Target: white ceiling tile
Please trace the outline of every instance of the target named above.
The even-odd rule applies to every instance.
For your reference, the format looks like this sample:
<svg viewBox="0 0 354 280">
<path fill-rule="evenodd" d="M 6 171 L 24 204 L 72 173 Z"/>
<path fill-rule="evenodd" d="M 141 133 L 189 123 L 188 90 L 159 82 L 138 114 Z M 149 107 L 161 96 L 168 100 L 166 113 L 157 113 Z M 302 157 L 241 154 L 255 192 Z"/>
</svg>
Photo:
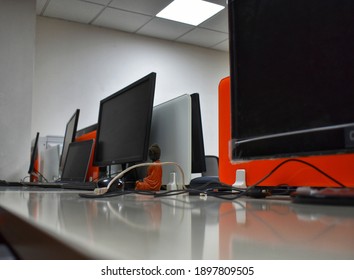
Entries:
<svg viewBox="0 0 354 280">
<path fill-rule="evenodd" d="M 81 1 L 93 3 L 100 4 L 105 6 L 112 0 L 81 0 Z"/>
<path fill-rule="evenodd" d="M 224 9 L 213 17 L 203 22 L 200 26 L 196 28 L 192 26 L 155 17 L 154 16 L 174 0 L 36 0 L 37 6 L 37 14 L 40 15 L 83 23 L 87 23 L 100 26 L 153 37 L 181 42 L 224 51 L 228 51 L 228 19 L 227 8 Z M 203 0 L 227 7 L 226 0 Z"/>
<path fill-rule="evenodd" d="M 177 41 L 206 47 L 210 47 L 215 45 L 227 39 L 228 38 L 228 34 L 201 28 L 195 28 L 195 29 L 179 38 L 178 39 Z"/>
<path fill-rule="evenodd" d="M 155 18 L 149 22 L 140 29 L 137 33 L 140 34 L 155 37 L 161 38 L 169 40 L 174 40 L 186 33 L 194 28 L 194 26 L 189 25 L 171 21 L 159 18 Z"/>
<path fill-rule="evenodd" d="M 129 12 L 111 8 L 106 8 L 100 15 L 92 24 L 105 27 L 112 28 L 128 32 L 134 32 L 136 31 L 150 20 L 152 17 L 139 14 Z"/>
<path fill-rule="evenodd" d="M 45 16 L 58 18 L 73 21 L 84 23 L 88 23 L 102 10 L 102 6 L 86 2 L 75 0 L 51 0 L 48 5 L 43 15 Z"/>
<path fill-rule="evenodd" d="M 205 1 L 220 5 L 225 6 L 226 8 L 227 4 L 227 0 L 203 0 Z"/>
<path fill-rule="evenodd" d="M 202 23 L 200 26 L 201 27 L 209 29 L 226 33 L 228 33 L 228 10 L 226 9 L 224 9 L 218 13 L 214 16 Z"/>
<path fill-rule="evenodd" d="M 226 40 L 216 45 L 211 47 L 213 49 L 214 49 L 227 52 L 229 51 L 229 40 Z"/>
<path fill-rule="evenodd" d="M 133 11 L 133 12 L 145 14 L 154 16 L 173 1 L 174 0 L 120 0 L 113 0 L 108 6 L 128 11 Z"/>
</svg>

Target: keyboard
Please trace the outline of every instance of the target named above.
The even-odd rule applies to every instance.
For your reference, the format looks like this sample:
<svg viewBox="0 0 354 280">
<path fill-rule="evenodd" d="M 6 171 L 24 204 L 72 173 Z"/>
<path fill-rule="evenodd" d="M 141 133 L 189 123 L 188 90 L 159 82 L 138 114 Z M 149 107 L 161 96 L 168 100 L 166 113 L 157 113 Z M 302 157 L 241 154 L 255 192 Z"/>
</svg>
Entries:
<svg viewBox="0 0 354 280">
<path fill-rule="evenodd" d="M 92 191 L 97 187 L 97 183 L 95 182 L 69 182 L 65 184 L 61 187 L 64 189 L 81 190 L 85 190 Z"/>
<path fill-rule="evenodd" d="M 97 187 L 95 182 L 74 182 L 70 181 L 70 182 L 63 181 L 59 181 L 57 182 L 26 182 L 22 183 L 24 187 L 25 186 L 39 187 L 46 188 L 59 188 L 63 189 L 82 190 L 93 190 Z"/>
<path fill-rule="evenodd" d="M 19 182 L 9 182 L 4 180 L 0 180 L 0 186 L 6 186 L 4 187 L 15 186 L 23 186 L 23 183 Z"/>
</svg>

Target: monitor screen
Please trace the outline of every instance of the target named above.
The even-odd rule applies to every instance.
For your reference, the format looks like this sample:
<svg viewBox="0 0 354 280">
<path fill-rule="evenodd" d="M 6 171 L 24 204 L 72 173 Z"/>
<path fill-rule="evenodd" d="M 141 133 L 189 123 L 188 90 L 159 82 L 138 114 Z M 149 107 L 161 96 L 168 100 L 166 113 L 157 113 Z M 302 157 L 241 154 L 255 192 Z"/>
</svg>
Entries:
<svg viewBox="0 0 354 280">
<path fill-rule="evenodd" d="M 90 139 L 90 140 L 75 142 L 70 143 L 62 175 L 61 180 L 64 181 L 85 182 L 87 172 L 88 171 L 91 154 L 94 140 Z"/>
<path fill-rule="evenodd" d="M 95 151 L 95 155 L 94 159 L 95 165 L 102 166 L 107 166 L 115 164 L 122 164 L 142 162 L 147 160 L 150 131 L 156 78 L 156 73 L 151 73 L 146 76 L 104 99 L 100 103 Z"/>
<path fill-rule="evenodd" d="M 247 159 L 342 153 L 354 151 L 354 54 L 354 2 L 350 0 L 339 1 L 335 0 L 230 0 L 229 6 L 230 54 L 231 78 L 232 147 L 232 158 L 237 161 Z"/>
<path fill-rule="evenodd" d="M 62 172 L 65 162 L 67 155 L 68 150 L 70 143 L 74 142 L 75 141 L 76 133 L 78 122 L 80 111 L 78 108 L 72 116 L 67 123 L 64 138 L 62 151 L 60 161 L 60 171 Z"/>
</svg>

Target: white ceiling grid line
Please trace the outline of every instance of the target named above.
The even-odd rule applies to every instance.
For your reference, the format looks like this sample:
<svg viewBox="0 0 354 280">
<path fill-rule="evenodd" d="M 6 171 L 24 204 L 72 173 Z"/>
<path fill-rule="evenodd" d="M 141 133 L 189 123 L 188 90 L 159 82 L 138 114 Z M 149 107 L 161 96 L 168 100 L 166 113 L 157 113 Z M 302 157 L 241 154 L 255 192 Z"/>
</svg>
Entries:
<svg viewBox="0 0 354 280">
<path fill-rule="evenodd" d="M 228 52 L 228 16 L 226 6 L 226 0 L 206 0 L 226 7 L 215 15 L 197 26 L 190 25 L 163 19 L 156 17 L 156 14 L 172 2 L 172 0 L 71 0 L 37 0 L 37 15 L 55 18 L 118 30 L 182 43 L 190 44 L 202 47 Z"/>
</svg>

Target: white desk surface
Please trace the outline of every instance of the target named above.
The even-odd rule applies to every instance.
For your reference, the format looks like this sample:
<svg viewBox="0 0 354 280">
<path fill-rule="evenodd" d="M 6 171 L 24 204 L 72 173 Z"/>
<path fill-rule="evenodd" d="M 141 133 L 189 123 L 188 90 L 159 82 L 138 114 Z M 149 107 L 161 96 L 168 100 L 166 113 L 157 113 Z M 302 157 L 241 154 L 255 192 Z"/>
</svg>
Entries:
<svg viewBox="0 0 354 280">
<path fill-rule="evenodd" d="M 20 218 L 27 226 L 36 228 L 90 258 L 101 259 L 249 259 L 354 259 L 354 207 L 342 207 L 294 204 L 286 197 L 259 199 L 243 198 L 232 202 L 210 197 L 206 200 L 184 195 L 160 198 L 132 194 L 118 197 L 95 199 L 87 199 L 79 197 L 76 191 L 48 191 L 18 188 L 8 188 L 0 187 L 0 207 Z M 32 236 L 24 230 L 11 226 L 11 220 L 0 224 L 7 238 L 20 234 L 26 238 L 29 248 Z M 23 247 L 17 239 L 11 242 L 15 249 Z M 55 258 L 57 251 L 49 258 Z M 32 250 L 38 245 L 34 242 Z"/>
</svg>

